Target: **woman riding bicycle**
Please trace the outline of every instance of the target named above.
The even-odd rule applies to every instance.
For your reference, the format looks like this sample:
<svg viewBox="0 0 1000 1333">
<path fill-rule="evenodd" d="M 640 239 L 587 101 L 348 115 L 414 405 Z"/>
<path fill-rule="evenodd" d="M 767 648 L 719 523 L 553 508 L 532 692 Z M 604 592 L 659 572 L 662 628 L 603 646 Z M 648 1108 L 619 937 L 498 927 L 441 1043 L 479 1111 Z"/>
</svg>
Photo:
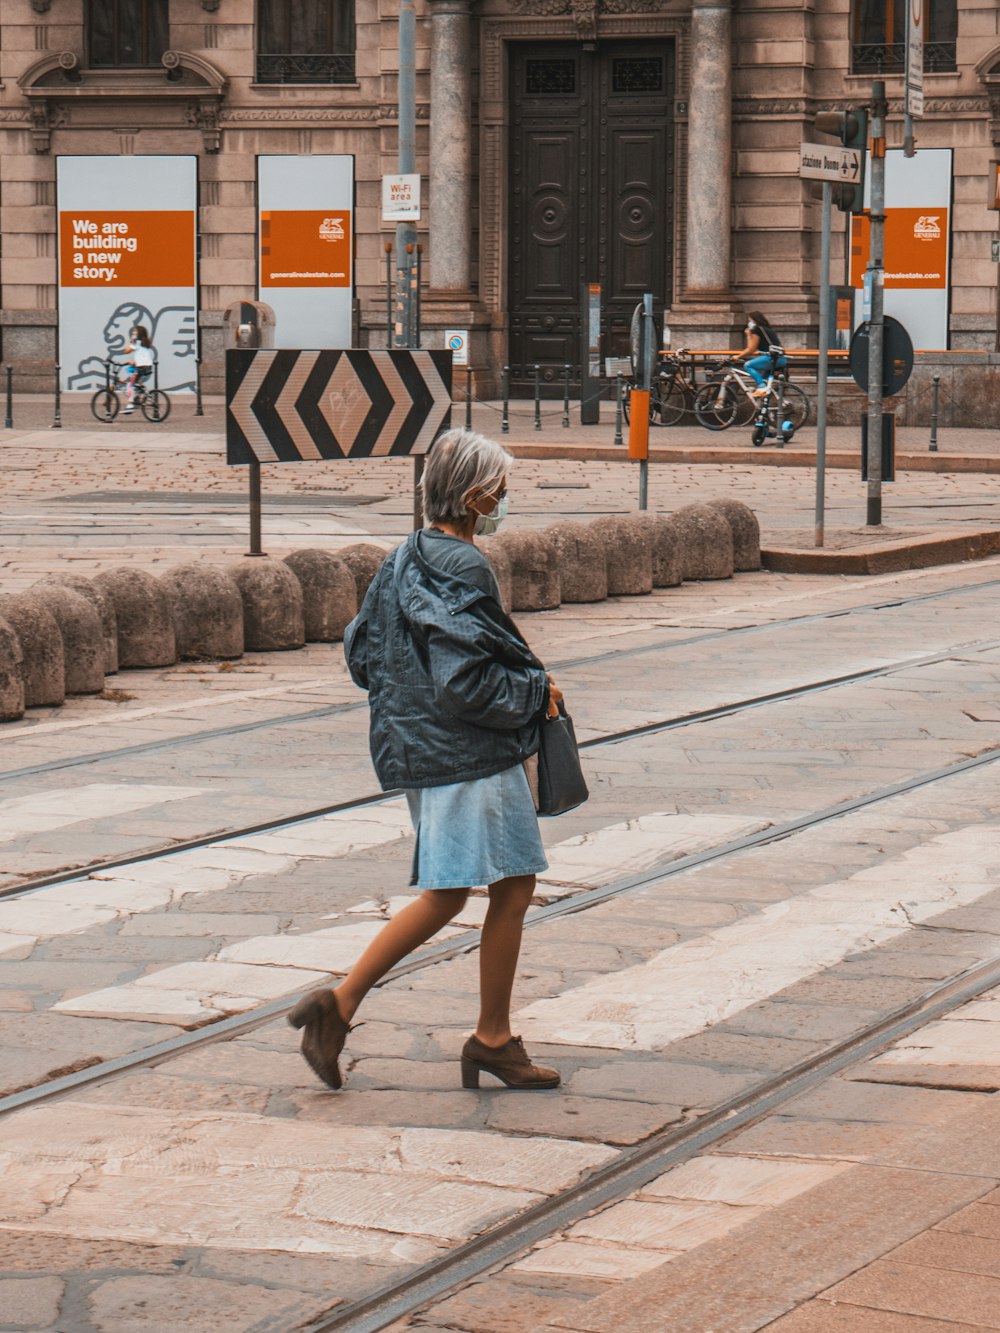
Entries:
<svg viewBox="0 0 1000 1333">
<path fill-rule="evenodd" d="M 745 331 L 746 345 L 735 359 L 745 361 L 747 371 L 758 386 L 751 396 L 757 398 L 762 397 L 766 391 L 765 377 L 788 365 L 779 340 L 761 311 L 749 312 Z"/>
<path fill-rule="evenodd" d="M 131 332 L 131 340 L 124 350 L 130 359 L 125 368 L 127 374 L 126 389 L 126 405 L 123 410 L 126 415 L 134 410 L 134 395 L 136 384 L 149 378 L 154 364 L 154 353 L 149 332 L 143 325 L 135 325 Z"/>
</svg>

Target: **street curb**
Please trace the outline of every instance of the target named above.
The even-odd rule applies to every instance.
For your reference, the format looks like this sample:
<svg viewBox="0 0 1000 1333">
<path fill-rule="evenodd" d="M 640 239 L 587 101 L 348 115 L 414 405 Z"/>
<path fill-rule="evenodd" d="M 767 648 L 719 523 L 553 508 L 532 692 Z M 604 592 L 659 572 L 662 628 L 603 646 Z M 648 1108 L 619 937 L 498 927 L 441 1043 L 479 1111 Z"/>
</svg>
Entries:
<svg viewBox="0 0 1000 1333">
<path fill-rule="evenodd" d="M 837 550 L 822 548 L 805 549 L 770 546 L 761 550 L 762 565 L 773 572 L 865 575 L 889 573 L 986 558 L 1000 551 L 1000 530 L 967 530 L 936 537 L 908 538 L 882 543 L 875 547 L 856 547 Z"/>
<path fill-rule="evenodd" d="M 747 447 L 650 446 L 649 461 L 657 463 L 694 464 L 730 464 L 779 467 L 815 468 L 817 459 L 813 450 L 777 448 L 773 446 Z M 544 460 L 630 462 L 626 446 L 602 446 L 570 443 L 562 444 L 503 441 L 503 445 L 514 457 L 540 461 Z M 965 454 L 896 454 L 896 472 L 912 471 L 942 473 L 950 472 L 1000 474 L 1000 456 Z M 827 468 L 860 471 L 859 453 L 835 449 L 826 453 Z"/>
</svg>

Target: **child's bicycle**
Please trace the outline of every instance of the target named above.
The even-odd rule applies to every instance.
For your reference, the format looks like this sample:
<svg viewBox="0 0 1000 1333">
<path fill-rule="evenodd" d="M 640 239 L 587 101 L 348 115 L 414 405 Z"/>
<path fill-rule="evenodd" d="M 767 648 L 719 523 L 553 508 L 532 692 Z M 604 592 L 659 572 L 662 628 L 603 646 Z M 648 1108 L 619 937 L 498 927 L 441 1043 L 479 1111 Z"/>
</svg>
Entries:
<svg viewBox="0 0 1000 1333">
<path fill-rule="evenodd" d="M 109 358 L 105 361 L 106 373 L 106 386 L 95 393 L 91 400 L 91 411 L 95 418 L 102 423 L 109 423 L 115 420 L 121 409 L 121 400 L 125 393 L 127 377 L 125 366 Z M 133 405 L 141 410 L 146 420 L 152 423 L 161 423 L 169 416 L 171 405 L 166 392 L 153 388 L 146 388 L 146 381 L 152 372 L 152 367 L 139 368 L 133 392 Z"/>
</svg>

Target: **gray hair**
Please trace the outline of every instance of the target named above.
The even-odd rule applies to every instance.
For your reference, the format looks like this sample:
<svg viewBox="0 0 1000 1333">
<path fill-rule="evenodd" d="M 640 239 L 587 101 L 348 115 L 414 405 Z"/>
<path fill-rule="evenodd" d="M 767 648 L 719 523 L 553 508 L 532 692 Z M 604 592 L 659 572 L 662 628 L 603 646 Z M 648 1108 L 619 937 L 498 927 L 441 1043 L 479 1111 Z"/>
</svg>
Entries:
<svg viewBox="0 0 1000 1333">
<path fill-rule="evenodd" d="M 497 488 L 506 476 L 513 462 L 512 456 L 497 442 L 481 434 L 463 429 L 453 429 L 439 436 L 428 453 L 420 486 L 423 506 L 427 520 L 431 522 L 445 521 L 462 522 L 468 517 L 467 498 L 472 491 L 487 493 Z"/>
</svg>

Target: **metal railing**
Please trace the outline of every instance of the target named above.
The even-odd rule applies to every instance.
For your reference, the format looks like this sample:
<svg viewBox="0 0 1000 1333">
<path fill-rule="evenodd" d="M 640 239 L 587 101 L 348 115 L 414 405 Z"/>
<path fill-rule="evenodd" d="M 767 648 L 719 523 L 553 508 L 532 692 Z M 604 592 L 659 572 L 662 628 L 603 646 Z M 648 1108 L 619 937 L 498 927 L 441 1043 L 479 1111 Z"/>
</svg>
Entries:
<svg viewBox="0 0 1000 1333">
<path fill-rule="evenodd" d="M 355 54 L 309 53 L 264 54 L 259 52 L 256 63 L 256 82 L 264 84 L 322 84 L 353 83 L 355 79 Z"/>
<path fill-rule="evenodd" d="M 853 43 L 851 69 L 852 74 L 882 74 L 903 72 L 905 64 L 905 43 Z M 956 68 L 956 41 L 924 43 L 924 71 L 929 72 L 954 72 Z"/>
</svg>

